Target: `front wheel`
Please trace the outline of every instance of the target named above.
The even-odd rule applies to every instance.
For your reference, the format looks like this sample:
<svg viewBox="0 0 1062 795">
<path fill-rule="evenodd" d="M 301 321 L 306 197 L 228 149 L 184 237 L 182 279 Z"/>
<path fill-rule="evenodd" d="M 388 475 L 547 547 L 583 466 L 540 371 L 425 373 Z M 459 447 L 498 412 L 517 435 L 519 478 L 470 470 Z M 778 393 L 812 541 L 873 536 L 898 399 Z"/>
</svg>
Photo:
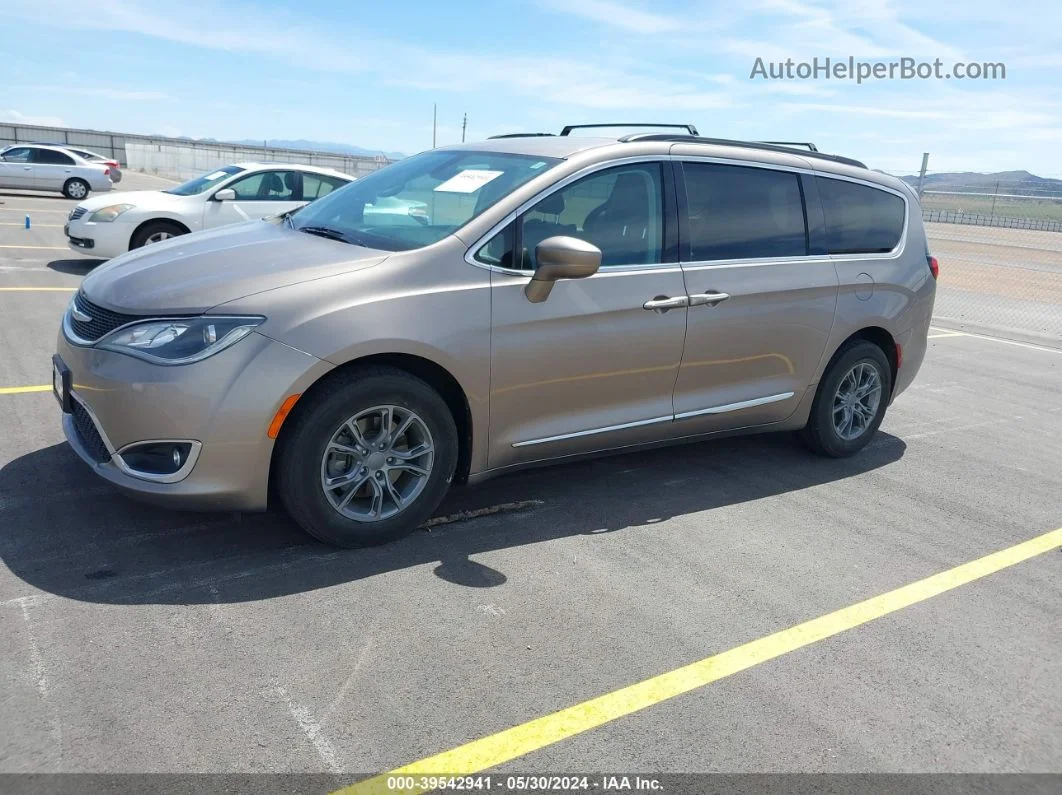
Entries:
<svg viewBox="0 0 1062 795">
<path fill-rule="evenodd" d="M 76 200 L 84 199 L 90 193 L 90 185 L 85 181 L 78 178 L 72 178 L 67 180 L 62 189 L 63 195 L 69 199 Z"/>
<path fill-rule="evenodd" d="M 380 544 L 404 536 L 428 519 L 447 492 L 457 463 L 458 439 L 455 423 L 445 402 L 427 383 L 405 372 L 388 368 L 359 369 L 335 377 L 308 397 L 284 430 L 276 460 L 278 492 L 288 513 L 309 533 L 324 542 L 348 548 Z"/>
<path fill-rule="evenodd" d="M 136 249 L 154 243 L 163 241 L 187 233 L 184 229 L 174 223 L 166 221 L 153 221 L 140 226 L 130 240 L 130 249 Z"/>
<path fill-rule="evenodd" d="M 861 450 L 871 439 L 883 419 L 892 389 L 892 377 L 890 365 L 885 355 L 877 345 L 863 340 L 853 340 L 836 354 L 819 385 L 808 423 L 801 433 L 802 438 L 812 451 L 830 457 L 848 457 Z"/>
</svg>

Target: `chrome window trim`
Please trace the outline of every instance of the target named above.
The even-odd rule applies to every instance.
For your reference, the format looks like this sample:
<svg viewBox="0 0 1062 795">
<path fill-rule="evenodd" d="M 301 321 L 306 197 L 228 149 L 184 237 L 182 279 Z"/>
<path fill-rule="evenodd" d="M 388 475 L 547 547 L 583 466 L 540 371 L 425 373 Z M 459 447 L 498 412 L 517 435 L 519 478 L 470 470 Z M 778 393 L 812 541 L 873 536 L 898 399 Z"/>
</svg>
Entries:
<svg viewBox="0 0 1062 795">
<path fill-rule="evenodd" d="M 833 262 L 839 260 L 889 260 L 899 258 L 906 249 L 910 226 L 910 200 L 904 191 L 857 177 L 816 170 L 810 166 L 803 167 L 703 155 L 661 154 L 635 156 L 596 163 L 582 168 L 544 189 L 509 213 L 476 241 L 466 250 L 465 261 L 475 267 L 507 275 L 530 277 L 531 271 L 501 267 L 477 261 L 473 256 L 477 250 L 529 208 L 542 199 L 582 177 L 610 167 L 642 162 L 708 163 L 780 171 L 851 182 L 898 196 L 904 201 L 904 222 L 898 244 L 889 252 L 844 254 L 814 254 L 784 257 L 758 257 L 709 260 L 683 260 L 681 256 L 678 264 L 684 269 L 699 269 L 729 265 L 752 266 L 791 263 Z M 608 272 L 653 269 L 677 263 L 608 266 Z"/>
<path fill-rule="evenodd" d="M 781 263 L 806 263 L 816 261 L 857 260 L 885 260 L 898 258 L 905 251 L 910 222 L 910 204 L 908 196 L 901 191 L 878 183 L 854 177 L 800 167 L 709 156 L 681 155 L 672 155 L 673 160 L 680 163 L 690 162 L 709 163 L 789 172 L 827 179 L 837 179 L 877 189 L 900 197 L 904 202 L 904 223 L 897 245 L 888 252 L 827 255 L 819 254 L 785 257 L 730 258 L 715 260 L 682 260 L 680 251 L 680 264 L 684 267 L 699 269 L 724 265 L 759 265 Z"/>
<path fill-rule="evenodd" d="M 906 249 L 907 241 L 910 225 L 910 203 L 909 198 L 904 192 L 884 185 L 853 177 L 825 172 L 816 172 L 815 177 L 844 181 L 872 188 L 900 197 L 904 203 L 904 222 L 898 242 L 890 252 L 869 252 L 846 254 L 838 254 L 828 255 L 835 260 L 890 260 L 899 258 Z"/>
<path fill-rule="evenodd" d="M 481 262 L 474 258 L 475 252 L 506 226 L 541 200 L 555 192 L 584 177 L 605 169 L 638 163 L 655 162 L 663 164 L 674 159 L 668 154 L 655 154 L 624 157 L 590 164 L 557 181 L 543 189 L 509 213 L 486 233 L 480 236 L 466 251 L 464 259 L 469 264 L 475 267 L 502 274 L 524 276 L 530 278 L 532 271 L 503 267 Z M 649 270 L 667 266 L 677 266 L 678 263 L 646 263 L 637 265 L 621 265 L 603 266 L 610 272 L 636 270 Z"/>
</svg>

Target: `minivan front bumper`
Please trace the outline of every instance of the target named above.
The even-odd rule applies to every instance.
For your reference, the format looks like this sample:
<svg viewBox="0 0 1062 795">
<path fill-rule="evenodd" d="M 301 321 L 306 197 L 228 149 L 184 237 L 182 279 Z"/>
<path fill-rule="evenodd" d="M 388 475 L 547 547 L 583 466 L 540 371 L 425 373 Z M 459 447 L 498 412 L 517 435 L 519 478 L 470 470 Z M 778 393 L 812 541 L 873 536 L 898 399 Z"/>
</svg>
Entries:
<svg viewBox="0 0 1062 795">
<path fill-rule="evenodd" d="M 256 333 L 210 358 L 186 366 L 159 366 L 122 353 L 75 345 L 60 331 L 56 355 L 69 371 L 69 397 L 63 417 L 64 434 L 76 453 L 99 475 L 132 496 L 176 508 L 203 510 L 265 510 L 273 443 L 266 431 L 286 396 L 302 392 L 334 365 Z M 135 471 L 122 456 L 131 446 L 146 442 L 175 442 L 188 452 L 177 472 L 161 476 Z"/>
</svg>

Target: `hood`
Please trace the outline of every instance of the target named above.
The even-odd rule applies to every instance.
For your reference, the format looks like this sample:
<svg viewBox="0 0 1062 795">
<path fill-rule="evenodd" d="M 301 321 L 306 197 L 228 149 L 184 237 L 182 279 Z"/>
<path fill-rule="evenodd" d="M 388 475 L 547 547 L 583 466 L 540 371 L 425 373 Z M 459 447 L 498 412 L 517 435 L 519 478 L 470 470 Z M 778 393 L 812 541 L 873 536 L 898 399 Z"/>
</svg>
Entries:
<svg viewBox="0 0 1062 795">
<path fill-rule="evenodd" d="M 78 206 L 90 211 L 94 211 L 111 205 L 124 203 L 133 205 L 139 208 L 164 208 L 177 204 L 190 197 L 180 196 L 157 190 L 143 190 L 139 191 L 109 192 L 101 196 L 93 197 L 79 203 Z"/>
<path fill-rule="evenodd" d="M 250 221 L 213 230 L 181 236 L 132 251 L 101 265 L 84 279 L 81 289 L 89 300 L 105 308 L 127 314 L 178 313 L 198 313 L 223 303 L 264 291 L 361 269 L 377 264 L 389 256 L 389 252 L 364 248 L 296 231 L 286 225 L 265 221 Z"/>
</svg>

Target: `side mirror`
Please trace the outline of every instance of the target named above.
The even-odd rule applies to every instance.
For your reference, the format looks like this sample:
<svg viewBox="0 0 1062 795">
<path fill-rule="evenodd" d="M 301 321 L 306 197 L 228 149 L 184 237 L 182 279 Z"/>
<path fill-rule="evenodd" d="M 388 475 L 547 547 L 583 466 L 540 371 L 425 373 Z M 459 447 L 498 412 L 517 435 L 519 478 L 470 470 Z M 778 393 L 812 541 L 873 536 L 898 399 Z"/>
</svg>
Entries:
<svg viewBox="0 0 1062 795">
<path fill-rule="evenodd" d="M 525 295 L 530 302 L 537 303 L 545 301 L 549 296 L 555 281 L 559 279 L 569 279 L 586 278 L 596 273 L 600 267 L 602 255 L 601 250 L 589 242 L 569 236 L 554 236 L 541 241 L 535 248 L 536 267 L 532 279 L 525 288 Z"/>
<path fill-rule="evenodd" d="M 236 199 L 236 194 L 234 190 L 230 188 L 226 188 L 216 192 L 213 197 L 215 201 L 231 201 Z"/>
</svg>

